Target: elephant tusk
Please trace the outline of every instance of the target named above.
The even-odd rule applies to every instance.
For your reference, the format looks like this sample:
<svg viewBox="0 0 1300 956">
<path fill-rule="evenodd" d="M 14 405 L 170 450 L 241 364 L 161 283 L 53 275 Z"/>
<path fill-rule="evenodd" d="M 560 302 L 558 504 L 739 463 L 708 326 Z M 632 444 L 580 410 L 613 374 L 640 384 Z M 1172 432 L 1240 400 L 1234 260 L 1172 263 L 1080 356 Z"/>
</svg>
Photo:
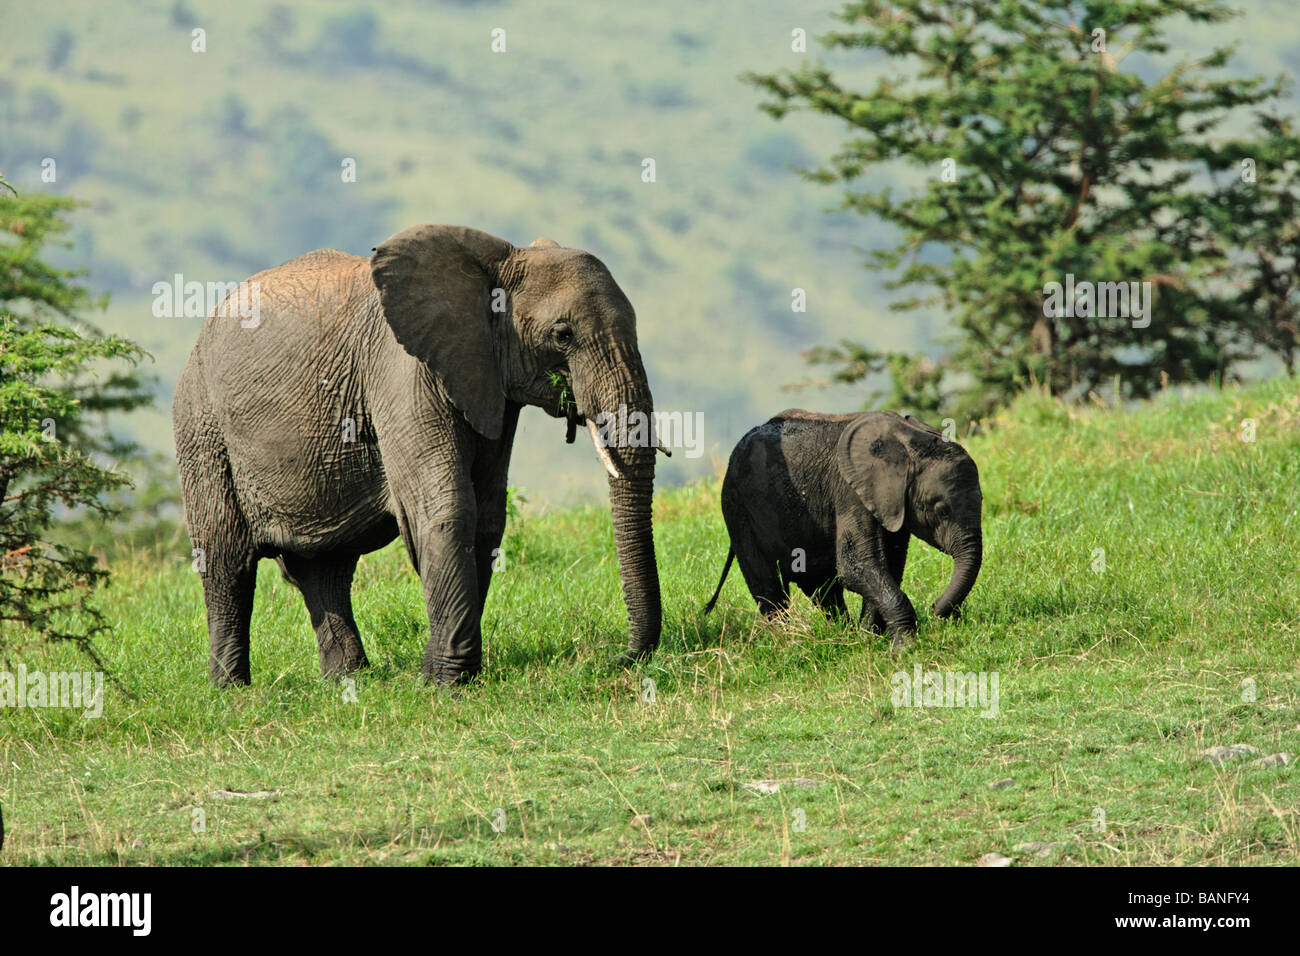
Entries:
<svg viewBox="0 0 1300 956">
<path fill-rule="evenodd" d="M 623 479 L 622 475 L 618 469 L 608 449 L 601 440 L 598 427 L 592 419 L 588 418 L 586 422 L 588 431 L 590 435 L 597 454 L 610 476 L 616 479 Z"/>
</svg>

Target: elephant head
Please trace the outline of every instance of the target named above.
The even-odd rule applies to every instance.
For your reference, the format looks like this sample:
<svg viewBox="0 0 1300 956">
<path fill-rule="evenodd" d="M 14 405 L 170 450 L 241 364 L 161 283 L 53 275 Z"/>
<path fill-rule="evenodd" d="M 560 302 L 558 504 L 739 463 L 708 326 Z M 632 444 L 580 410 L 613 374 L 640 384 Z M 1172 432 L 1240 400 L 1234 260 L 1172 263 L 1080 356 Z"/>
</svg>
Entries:
<svg viewBox="0 0 1300 956">
<path fill-rule="evenodd" d="M 657 645 L 662 618 L 651 521 L 655 452 L 654 441 L 618 444 L 601 440 L 596 431 L 602 416 L 640 413 L 652 422 L 653 401 L 637 343 L 634 309 L 605 266 L 593 255 L 541 238 L 525 249 L 471 228 L 425 224 L 401 231 L 377 248 L 370 267 L 386 320 L 401 346 L 428 365 L 450 399 L 476 431 L 490 440 L 501 436 L 507 402 L 533 405 L 567 421 L 570 441 L 577 425 L 586 425 L 607 472 L 615 541 L 630 627 L 630 654 L 640 656 Z"/>
<path fill-rule="evenodd" d="M 982 496 L 976 464 L 962 447 L 945 439 L 941 432 L 909 416 L 875 412 L 860 415 L 843 431 L 835 453 L 841 474 L 865 506 L 889 533 L 903 528 L 955 559 L 950 583 L 932 607 L 936 617 L 953 616 L 974 585 L 982 563 Z"/>
</svg>

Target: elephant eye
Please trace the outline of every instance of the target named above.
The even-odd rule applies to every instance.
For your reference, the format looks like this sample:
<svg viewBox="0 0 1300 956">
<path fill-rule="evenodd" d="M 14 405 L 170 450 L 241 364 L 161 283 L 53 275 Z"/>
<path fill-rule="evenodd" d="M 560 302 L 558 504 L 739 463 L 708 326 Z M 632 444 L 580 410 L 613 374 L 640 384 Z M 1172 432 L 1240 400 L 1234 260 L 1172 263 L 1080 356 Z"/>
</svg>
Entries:
<svg viewBox="0 0 1300 956">
<path fill-rule="evenodd" d="M 554 327 L 552 331 L 552 337 L 556 344 L 562 347 L 566 347 L 572 344 L 574 337 L 572 329 L 567 325 L 560 324 Z"/>
<path fill-rule="evenodd" d="M 935 504 L 934 509 L 937 516 L 942 519 L 948 518 L 950 514 L 949 506 L 942 500 Z"/>
</svg>

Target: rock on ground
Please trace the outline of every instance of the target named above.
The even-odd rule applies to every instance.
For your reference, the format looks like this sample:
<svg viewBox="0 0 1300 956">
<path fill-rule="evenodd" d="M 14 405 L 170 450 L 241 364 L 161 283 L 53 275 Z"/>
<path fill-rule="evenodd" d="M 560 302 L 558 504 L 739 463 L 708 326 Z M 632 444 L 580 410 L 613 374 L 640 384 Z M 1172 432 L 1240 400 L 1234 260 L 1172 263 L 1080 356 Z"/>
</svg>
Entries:
<svg viewBox="0 0 1300 956">
<path fill-rule="evenodd" d="M 1294 761 L 1295 755 L 1288 752 L 1279 752 L 1253 761 L 1253 764 L 1264 767 L 1286 766 Z"/>
<path fill-rule="evenodd" d="M 762 794 L 769 794 L 776 793 L 784 787 L 796 789 L 809 789 L 819 786 L 820 782 L 805 778 L 794 778 L 786 780 L 759 780 L 744 784 L 742 788 L 751 792 Z"/>
<path fill-rule="evenodd" d="M 1232 744 L 1225 746 L 1214 746 L 1203 751 L 1198 755 L 1197 759 L 1219 766 L 1229 762 L 1259 753 L 1258 749 L 1252 746 L 1244 744 Z"/>
<path fill-rule="evenodd" d="M 268 799 L 279 795 L 279 791 L 261 790 L 250 792 L 246 792 L 227 790 L 215 790 L 206 795 L 211 799 L 228 801 L 249 799 L 253 800 Z"/>
</svg>

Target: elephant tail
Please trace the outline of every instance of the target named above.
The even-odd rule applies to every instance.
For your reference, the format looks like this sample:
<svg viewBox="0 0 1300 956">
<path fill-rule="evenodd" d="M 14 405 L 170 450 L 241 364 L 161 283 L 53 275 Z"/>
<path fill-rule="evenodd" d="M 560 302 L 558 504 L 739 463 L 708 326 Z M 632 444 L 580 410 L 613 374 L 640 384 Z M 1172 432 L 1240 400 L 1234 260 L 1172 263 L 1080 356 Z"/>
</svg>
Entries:
<svg viewBox="0 0 1300 956">
<path fill-rule="evenodd" d="M 706 605 L 702 610 L 702 614 L 707 615 L 713 608 L 717 601 L 730 569 L 735 555 L 734 547 L 729 547 L 728 555 L 717 587 L 713 595 Z"/>
</svg>

